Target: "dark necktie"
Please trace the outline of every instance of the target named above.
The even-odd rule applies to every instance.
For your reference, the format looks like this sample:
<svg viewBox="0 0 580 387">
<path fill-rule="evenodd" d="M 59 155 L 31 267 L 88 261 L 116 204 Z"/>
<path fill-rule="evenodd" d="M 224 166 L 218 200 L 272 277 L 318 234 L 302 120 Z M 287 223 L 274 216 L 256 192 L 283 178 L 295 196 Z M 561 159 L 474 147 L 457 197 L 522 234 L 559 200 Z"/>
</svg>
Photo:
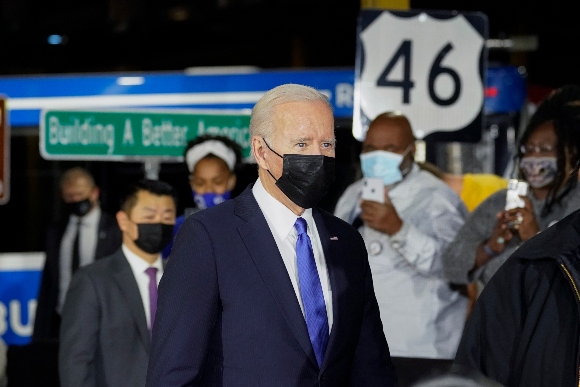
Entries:
<svg viewBox="0 0 580 387">
<path fill-rule="evenodd" d="M 153 326 L 155 318 L 157 303 L 157 295 L 158 297 L 157 289 L 157 285 L 156 274 L 158 269 L 154 267 L 149 267 L 145 271 L 149 277 L 149 304 L 151 321 L 150 324 L 150 331 L 152 331 Z"/>
<path fill-rule="evenodd" d="M 80 231 L 82 223 L 81 219 L 77 220 L 77 225 L 76 232 L 73 244 L 72 253 L 72 262 L 71 269 L 73 275 L 79 267 L 80 263 Z"/>
<path fill-rule="evenodd" d="M 305 219 L 298 217 L 294 225 L 298 234 L 296 243 L 297 265 L 301 298 L 303 303 L 304 310 L 307 328 L 317 361 L 319 366 L 321 366 L 328 341 L 329 335 L 329 329 L 326 310 L 322 288 L 315 262 L 313 251 L 310 239 L 307 233 L 307 224 Z"/>
</svg>

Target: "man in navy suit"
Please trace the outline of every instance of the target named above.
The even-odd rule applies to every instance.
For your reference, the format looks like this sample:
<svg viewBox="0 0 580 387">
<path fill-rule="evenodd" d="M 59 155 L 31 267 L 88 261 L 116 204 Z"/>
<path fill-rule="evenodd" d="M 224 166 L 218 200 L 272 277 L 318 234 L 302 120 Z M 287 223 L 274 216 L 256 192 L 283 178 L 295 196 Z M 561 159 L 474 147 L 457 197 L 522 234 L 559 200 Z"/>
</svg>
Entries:
<svg viewBox="0 0 580 387">
<path fill-rule="evenodd" d="M 265 94 L 253 108 L 250 126 L 252 151 L 258 165 L 259 178 L 238 197 L 188 217 L 177 234 L 159 290 L 158 308 L 154 328 L 147 380 L 147 387 L 170 386 L 365 386 L 393 386 L 396 381 L 378 309 L 364 243 L 356 229 L 332 215 L 314 207 L 325 194 L 334 177 L 335 142 L 333 112 L 325 96 L 310 87 L 290 84 L 276 87 Z M 304 270 L 304 255 L 309 257 L 307 275 Z"/>
</svg>

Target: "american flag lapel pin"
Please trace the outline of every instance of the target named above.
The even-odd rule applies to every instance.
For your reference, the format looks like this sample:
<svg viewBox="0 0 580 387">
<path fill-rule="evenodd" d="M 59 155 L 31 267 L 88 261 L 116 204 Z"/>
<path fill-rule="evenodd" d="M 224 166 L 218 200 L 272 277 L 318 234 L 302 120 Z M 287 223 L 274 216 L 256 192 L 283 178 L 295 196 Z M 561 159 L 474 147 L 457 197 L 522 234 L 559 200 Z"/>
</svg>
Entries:
<svg viewBox="0 0 580 387">
<path fill-rule="evenodd" d="M 338 237 L 334 236 L 329 239 L 332 241 L 337 241 L 338 239 Z"/>
</svg>

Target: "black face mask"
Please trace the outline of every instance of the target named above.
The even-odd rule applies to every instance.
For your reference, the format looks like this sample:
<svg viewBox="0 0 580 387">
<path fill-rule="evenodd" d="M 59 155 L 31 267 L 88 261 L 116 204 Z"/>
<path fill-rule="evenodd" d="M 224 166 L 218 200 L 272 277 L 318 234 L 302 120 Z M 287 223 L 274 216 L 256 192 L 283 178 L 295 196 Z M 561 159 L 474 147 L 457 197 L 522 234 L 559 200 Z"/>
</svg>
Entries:
<svg viewBox="0 0 580 387">
<path fill-rule="evenodd" d="M 174 225 L 159 223 L 138 223 L 138 237 L 135 241 L 135 244 L 142 250 L 149 254 L 153 254 L 161 252 L 171 241 Z"/>
<path fill-rule="evenodd" d="M 331 184 L 335 178 L 335 158 L 322 155 L 312 155 L 286 154 L 282 156 L 273 150 L 264 140 L 264 142 L 271 151 L 283 159 L 283 167 L 282 176 L 277 180 L 268 169 L 268 173 L 276 180 L 276 184 L 281 191 L 293 202 L 297 205 L 303 208 L 311 208 L 317 205 L 327 192 Z"/>
<path fill-rule="evenodd" d="M 90 201 L 88 198 L 77 202 L 65 203 L 65 206 L 68 212 L 80 217 L 84 216 L 91 210 L 92 206 Z"/>
</svg>

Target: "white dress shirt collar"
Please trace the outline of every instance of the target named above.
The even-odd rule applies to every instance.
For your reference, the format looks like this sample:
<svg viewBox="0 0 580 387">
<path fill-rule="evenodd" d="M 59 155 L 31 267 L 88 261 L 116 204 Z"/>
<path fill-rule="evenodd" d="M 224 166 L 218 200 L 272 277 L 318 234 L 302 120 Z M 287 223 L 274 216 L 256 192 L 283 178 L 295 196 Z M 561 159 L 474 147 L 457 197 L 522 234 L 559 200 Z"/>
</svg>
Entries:
<svg viewBox="0 0 580 387">
<path fill-rule="evenodd" d="M 162 273 L 163 269 L 162 259 L 161 258 L 161 253 L 153 264 L 150 264 L 145 260 L 134 253 L 123 243 L 122 248 L 123 252 L 134 272 L 145 272 L 146 269 L 150 267 L 155 267 L 158 269 L 158 273 Z"/>
<path fill-rule="evenodd" d="M 287 207 L 276 199 L 266 191 L 260 179 L 257 179 L 252 190 L 255 197 L 262 211 L 267 218 L 270 224 L 275 230 L 277 234 L 284 238 L 294 231 L 294 225 L 298 216 Z M 306 220 L 310 229 L 313 229 L 314 226 L 312 214 L 312 209 L 306 209 L 301 216 Z"/>
<path fill-rule="evenodd" d="M 76 216 L 78 215 L 71 214 L 69 218 L 69 223 L 77 224 L 80 219 L 83 227 L 89 226 L 97 226 L 100 219 L 101 211 L 100 207 L 98 205 L 83 217 Z"/>
</svg>

